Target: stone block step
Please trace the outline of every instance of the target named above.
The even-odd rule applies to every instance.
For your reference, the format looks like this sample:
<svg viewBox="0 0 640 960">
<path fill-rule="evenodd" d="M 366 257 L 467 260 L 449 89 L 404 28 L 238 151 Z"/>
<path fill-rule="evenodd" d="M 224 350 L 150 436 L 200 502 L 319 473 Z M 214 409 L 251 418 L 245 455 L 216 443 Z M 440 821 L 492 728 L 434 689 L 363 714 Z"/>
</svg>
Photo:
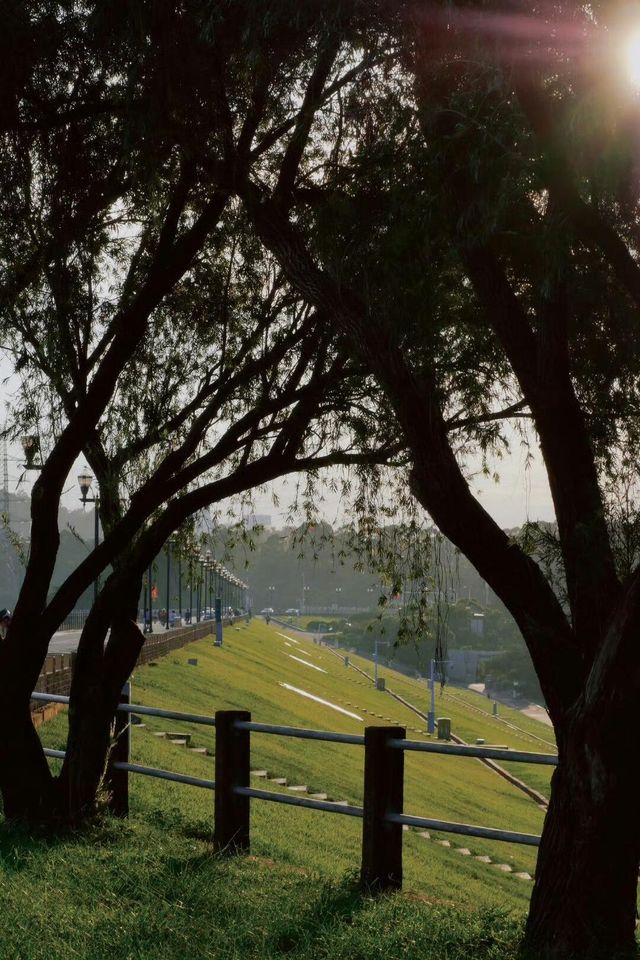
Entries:
<svg viewBox="0 0 640 960">
<path fill-rule="evenodd" d="M 418 833 L 418 837 L 419 836 L 425 839 L 430 839 L 431 837 L 430 833 L 427 831 L 422 831 Z"/>
<path fill-rule="evenodd" d="M 334 801 L 336 800 L 332 800 L 328 802 L 330 802 L 334 804 L 335 805 L 346 806 L 350 805 L 348 800 L 342 800 Z"/>
<path fill-rule="evenodd" d="M 182 741 L 185 743 L 189 743 L 191 739 L 191 734 L 179 732 L 167 732 L 166 734 L 167 738 L 173 741 Z"/>
<path fill-rule="evenodd" d="M 530 881 L 532 880 L 532 876 L 527 872 L 525 871 L 521 871 L 523 872 L 517 872 L 513 874 L 514 876 L 515 877 L 523 880 Z"/>
<path fill-rule="evenodd" d="M 450 848 L 452 846 L 451 845 L 450 841 L 446 840 L 438 840 L 435 842 L 444 847 Z"/>
<path fill-rule="evenodd" d="M 508 864 L 500 863 L 502 864 L 495 864 L 496 868 L 501 871 L 505 873 L 511 873 L 512 871 L 512 867 Z"/>
<path fill-rule="evenodd" d="M 266 770 L 252 770 L 251 772 L 251 776 L 252 776 L 260 778 L 267 778 L 268 771 Z"/>
<path fill-rule="evenodd" d="M 309 794 L 309 798 L 317 800 L 322 801 L 327 801 L 329 796 L 325 793 L 319 792 L 321 793 L 315 793 Z"/>
<path fill-rule="evenodd" d="M 467 848 L 461 848 L 457 847 L 459 848 L 455 848 L 458 853 L 464 856 L 469 856 L 471 855 L 471 851 Z"/>
<path fill-rule="evenodd" d="M 194 752 L 194 753 L 206 755 L 207 753 L 207 748 L 205 747 L 189 747 L 190 752 Z"/>
<path fill-rule="evenodd" d="M 305 793 L 309 791 L 307 785 L 287 785 L 287 789 L 294 792 Z"/>
<path fill-rule="evenodd" d="M 188 743 L 187 739 L 174 737 L 170 737 L 172 738 L 167 738 L 175 745 L 182 746 L 186 747 Z"/>
<path fill-rule="evenodd" d="M 492 862 L 491 858 L 489 856 L 485 855 L 477 855 L 473 858 L 480 862 L 488 864 Z"/>
<path fill-rule="evenodd" d="M 282 786 L 286 786 L 287 784 L 287 779 L 282 777 L 278 777 L 274 778 L 269 778 L 269 782 Z"/>
<path fill-rule="evenodd" d="M 153 731 L 153 735 L 160 738 L 166 738 L 167 735 L 166 732 L 160 731 Z"/>
</svg>

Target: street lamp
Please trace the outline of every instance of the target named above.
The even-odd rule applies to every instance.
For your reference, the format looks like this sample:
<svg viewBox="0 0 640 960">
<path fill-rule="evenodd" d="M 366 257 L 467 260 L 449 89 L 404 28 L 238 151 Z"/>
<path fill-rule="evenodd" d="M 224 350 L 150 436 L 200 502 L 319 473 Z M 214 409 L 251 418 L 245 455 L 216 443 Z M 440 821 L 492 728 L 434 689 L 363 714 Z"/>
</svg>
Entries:
<svg viewBox="0 0 640 960">
<path fill-rule="evenodd" d="M 38 470 L 42 469 L 42 464 L 34 462 L 39 452 L 39 439 L 37 435 L 25 435 L 20 438 L 24 453 L 25 461 L 22 465 L 25 470 Z"/>
<path fill-rule="evenodd" d="M 85 505 L 92 502 L 95 506 L 94 511 L 94 549 L 96 549 L 99 543 L 99 509 L 100 499 L 97 495 L 93 497 L 89 497 L 94 477 L 86 470 L 77 477 L 81 493 L 81 502 Z M 97 598 L 99 587 L 99 575 L 94 578 L 94 604 Z"/>
<path fill-rule="evenodd" d="M 171 549 L 174 542 L 172 537 L 170 536 L 166 542 L 167 562 L 166 591 L 166 619 L 165 630 L 170 630 L 170 573 Z"/>
<path fill-rule="evenodd" d="M 272 585 L 267 588 L 269 592 L 270 597 L 270 601 L 269 606 L 275 610 L 275 593 L 276 587 Z"/>
</svg>

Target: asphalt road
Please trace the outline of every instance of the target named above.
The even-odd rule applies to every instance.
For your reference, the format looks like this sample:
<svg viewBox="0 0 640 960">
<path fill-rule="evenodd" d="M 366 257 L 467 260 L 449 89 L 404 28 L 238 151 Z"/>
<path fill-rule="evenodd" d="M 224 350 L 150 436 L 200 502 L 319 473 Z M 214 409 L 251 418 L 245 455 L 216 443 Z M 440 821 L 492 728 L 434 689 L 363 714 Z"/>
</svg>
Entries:
<svg viewBox="0 0 640 960">
<path fill-rule="evenodd" d="M 56 632 L 53 636 L 48 648 L 49 654 L 63 654 L 75 651 L 78 645 L 81 633 L 81 630 L 62 630 Z M 163 633 L 165 628 L 160 624 L 156 622 L 154 625 L 154 633 Z M 142 628 L 142 623 L 138 625 Z"/>
</svg>

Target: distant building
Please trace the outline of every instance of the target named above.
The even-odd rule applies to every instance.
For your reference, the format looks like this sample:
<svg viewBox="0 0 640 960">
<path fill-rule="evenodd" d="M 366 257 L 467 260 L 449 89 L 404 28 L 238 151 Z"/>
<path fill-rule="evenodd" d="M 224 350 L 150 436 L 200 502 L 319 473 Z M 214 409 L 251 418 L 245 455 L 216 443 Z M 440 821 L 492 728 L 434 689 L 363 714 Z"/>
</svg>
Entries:
<svg viewBox="0 0 640 960">
<path fill-rule="evenodd" d="M 250 514 L 245 518 L 245 522 L 247 529 L 252 529 L 259 526 L 267 528 L 272 526 L 272 519 L 271 515 L 261 514 Z"/>
</svg>

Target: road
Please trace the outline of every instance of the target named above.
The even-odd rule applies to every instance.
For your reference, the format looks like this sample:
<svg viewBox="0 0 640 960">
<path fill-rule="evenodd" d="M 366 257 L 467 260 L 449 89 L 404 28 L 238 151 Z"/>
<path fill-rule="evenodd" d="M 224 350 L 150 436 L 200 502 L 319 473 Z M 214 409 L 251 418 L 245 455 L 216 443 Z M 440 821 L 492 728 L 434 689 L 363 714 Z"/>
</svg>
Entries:
<svg viewBox="0 0 640 960">
<path fill-rule="evenodd" d="M 48 653 L 56 655 L 70 653 L 76 650 L 80 639 L 81 630 L 62 630 L 56 632 L 53 636 L 48 648 Z M 165 628 L 160 624 L 155 621 L 153 633 L 158 634 L 165 632 Z M 142 629 L 142 623 L 138 624 Z"/>
</svg>

